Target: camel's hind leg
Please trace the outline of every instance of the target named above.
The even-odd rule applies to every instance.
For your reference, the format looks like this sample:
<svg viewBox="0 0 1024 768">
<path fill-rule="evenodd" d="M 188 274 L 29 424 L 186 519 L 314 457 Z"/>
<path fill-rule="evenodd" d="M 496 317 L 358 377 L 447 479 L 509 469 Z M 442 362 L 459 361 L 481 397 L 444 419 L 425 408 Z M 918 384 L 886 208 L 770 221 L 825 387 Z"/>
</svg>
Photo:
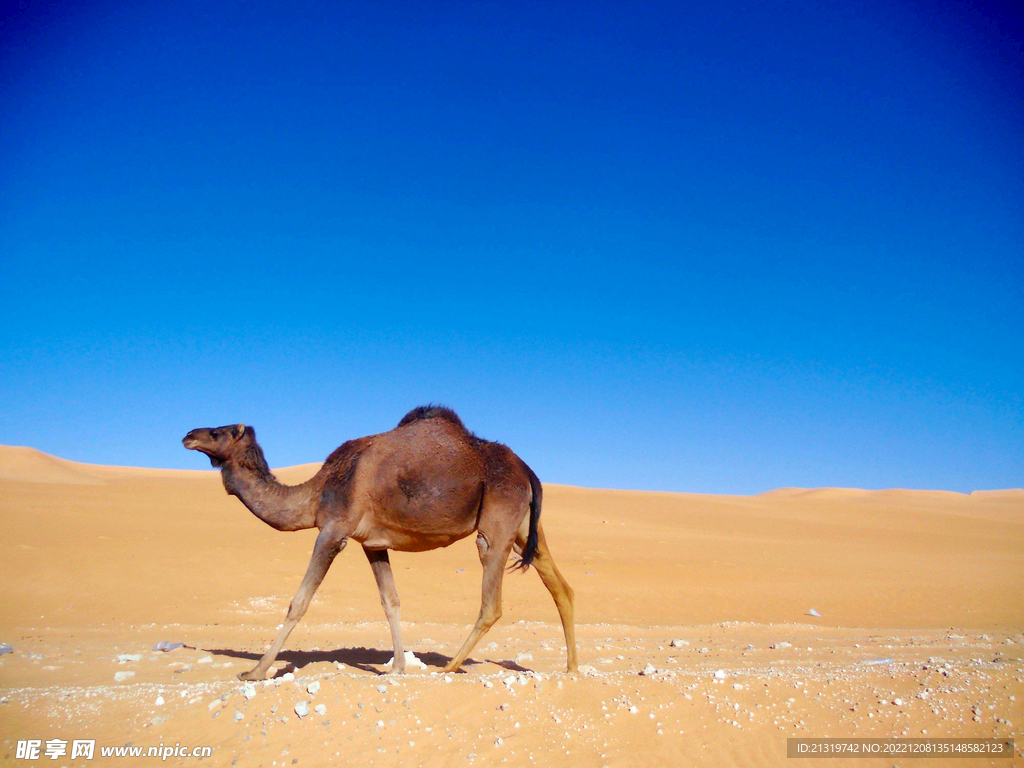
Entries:
<svg viewBox="0 0 1024 768">
<path fill-rule="evenodd" d="M 391 673 L 400 674 L 405 672 L 405 658 L 401 636 L 400 611 L 400 602 L 390 564 L 388 550 L 370 550 L 363 548 L 371 565 L 380 594 L 381 601 L 390 627 L 393 642 L 394 658 Z"/>
<path fill-rule="evenodd" d="M 565 637 L 567 652 L 567 671 L 572 672 L 578 671 L 578 664 L 574 625 L 574 592 L 556 566 L 546 542 L 544 533 L 538 520 L 538 549 L 532 564 L 537 570 L 544 584 L 554 599 L 561 621 Z M 524 520 L 517 535 L 515 546 L 517 553 L 521 554 L 527 542 L 528 528 L 528 520 Z"/>
<path fill-rule="evenodd" d="M 446 672 L 457 671 L 481 638 L 501 616 L 501 595 L 504 567 L 510 553 L 512 545 L 511 536 L 504 542 L 497 541 L 489 543 L 486 536 L 480 532 L 477 537 L 477 545 L 483 568 L 482 601 L 479 617 L 467 639 L 456 655 L 445 667 Z"/>
<path fill-rule="evenodd" d="M 330 522 L 320 532 L 316 541 L 313 554 L 302 583 L 291 603 L 284 623 L 271 647 L 262 658 L 255 668 L 238 676 L 241 680 L 262 680 L 273 663 L 290 633 L 305 613 L 314 594 L 322 581 L 335 557 L 344 547 L 348 540 L 338 525 Z"/>
</svg>

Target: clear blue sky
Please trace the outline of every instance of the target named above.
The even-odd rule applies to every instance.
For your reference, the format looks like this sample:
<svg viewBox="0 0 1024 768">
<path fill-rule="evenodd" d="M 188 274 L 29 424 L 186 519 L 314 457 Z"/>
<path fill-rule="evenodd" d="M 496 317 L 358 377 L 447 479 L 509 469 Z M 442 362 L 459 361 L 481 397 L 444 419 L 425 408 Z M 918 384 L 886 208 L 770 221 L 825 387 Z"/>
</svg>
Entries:
<svg viewBox="0 0 1024 768">
<path fill-rule="evenodd" d="M 5 12 L 0 51 L 0 440 L 87 462 L 193 468 L 206 464 L 178 442 L 189 428 L 242 421 L 254 425 L 273 466 L 321 460 L 344 439 L 391 428 L 410 407 L 430 401 L 448 403 L 481 435 L 510 444 L 546 481 L 605 487 L 749 493 L 787 485 L 971 489 L 1024 486 L 1024 106 L 1020 21 L 998 6 L 884 2 L 803 4 L 482 2 L 334 4 L 215 2 L 30 3 Z"/>
</svg>

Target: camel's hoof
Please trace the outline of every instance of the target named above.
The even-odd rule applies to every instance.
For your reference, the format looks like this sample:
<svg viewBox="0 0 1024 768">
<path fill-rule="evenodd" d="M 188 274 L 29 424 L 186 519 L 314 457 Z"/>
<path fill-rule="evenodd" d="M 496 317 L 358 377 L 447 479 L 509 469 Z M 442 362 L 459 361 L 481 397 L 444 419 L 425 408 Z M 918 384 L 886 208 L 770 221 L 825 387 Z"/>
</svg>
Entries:
<svg viewBox="0 0 1024 768">
<path fill-rule="evenodd" d="M 263 681 L 266 675 L 258 673 L 256 669 L 240 673 L 237 676 L 239 680 L 246 681 Z"/>
</svg>

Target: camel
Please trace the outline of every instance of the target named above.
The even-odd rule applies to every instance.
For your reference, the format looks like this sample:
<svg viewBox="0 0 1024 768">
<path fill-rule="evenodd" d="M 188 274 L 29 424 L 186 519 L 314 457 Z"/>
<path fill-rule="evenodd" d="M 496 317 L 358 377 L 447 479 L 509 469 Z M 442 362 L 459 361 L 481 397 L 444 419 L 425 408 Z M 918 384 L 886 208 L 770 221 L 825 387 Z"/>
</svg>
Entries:
<svg viewBox="0 0 1024 768">
<path fill-rule="evenodd" d="M 241 680 L 263 680 L 294 627 L 300 620 L 333 561 L 351 538 L 361 544 L 372 569 L 391 633 L 394 655 L 392 674 L 406 671 L 400 624 L 400 603 L 387 551 L 419 552 L 445 547 L 477 531 L 476 543 L 483 570 L 481 607 L 478 618 L 464 644 L 444 669 L 456 673 L 475 646 L 501 615 L 501 587 L 506 564 L 513 548 L 521 559 L 512 568 L 534 567 L 554 600 L 565 635 L 568 672 L 577 672 L 573 592 L 553 561 L 540 521 L 543 488 L 535 473 L 507 446 L 475 437 L 452 410 L 438 406 L 421 406 L 410 411 L 393 430 L 348 441 L 335 450 L 313 478 L 297 486 L 284 486 L 272 475 L 252 427 L 241 424 L 191 430 L 182 441 L 185 448 L 206 454 L 214 467 L 219 467 L 226 492 L 237 497 L 259 519 L 281 532 L 319 528 L 310 563 L 274 643 L 253 669 L 238 675 Z"/>
</svg>

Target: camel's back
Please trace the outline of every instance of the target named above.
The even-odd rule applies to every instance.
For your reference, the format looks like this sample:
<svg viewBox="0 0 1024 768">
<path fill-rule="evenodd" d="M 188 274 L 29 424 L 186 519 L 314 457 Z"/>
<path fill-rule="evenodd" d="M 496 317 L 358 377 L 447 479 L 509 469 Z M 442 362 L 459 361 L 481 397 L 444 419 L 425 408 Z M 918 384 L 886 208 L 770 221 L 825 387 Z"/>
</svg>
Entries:
<svg viewBox="0 0 1024 768">
<path fill-rule="evenodd" d="M 427 549 L 445 545 L 473 532 L 485 495 L 513 490 L 517 498 L 528 486 L 529 480 L 521 463 L 506 446 L 476 438 L 455 418 L 430 416 L 407 420 L 389 432 L 373 436 L 360 445 L 358 459 L 351 468 L 350 497 L 347 505 L 359 519 L 358 528 L 352 537 L 369 545 L 400 549 Z"/>
</svg>

